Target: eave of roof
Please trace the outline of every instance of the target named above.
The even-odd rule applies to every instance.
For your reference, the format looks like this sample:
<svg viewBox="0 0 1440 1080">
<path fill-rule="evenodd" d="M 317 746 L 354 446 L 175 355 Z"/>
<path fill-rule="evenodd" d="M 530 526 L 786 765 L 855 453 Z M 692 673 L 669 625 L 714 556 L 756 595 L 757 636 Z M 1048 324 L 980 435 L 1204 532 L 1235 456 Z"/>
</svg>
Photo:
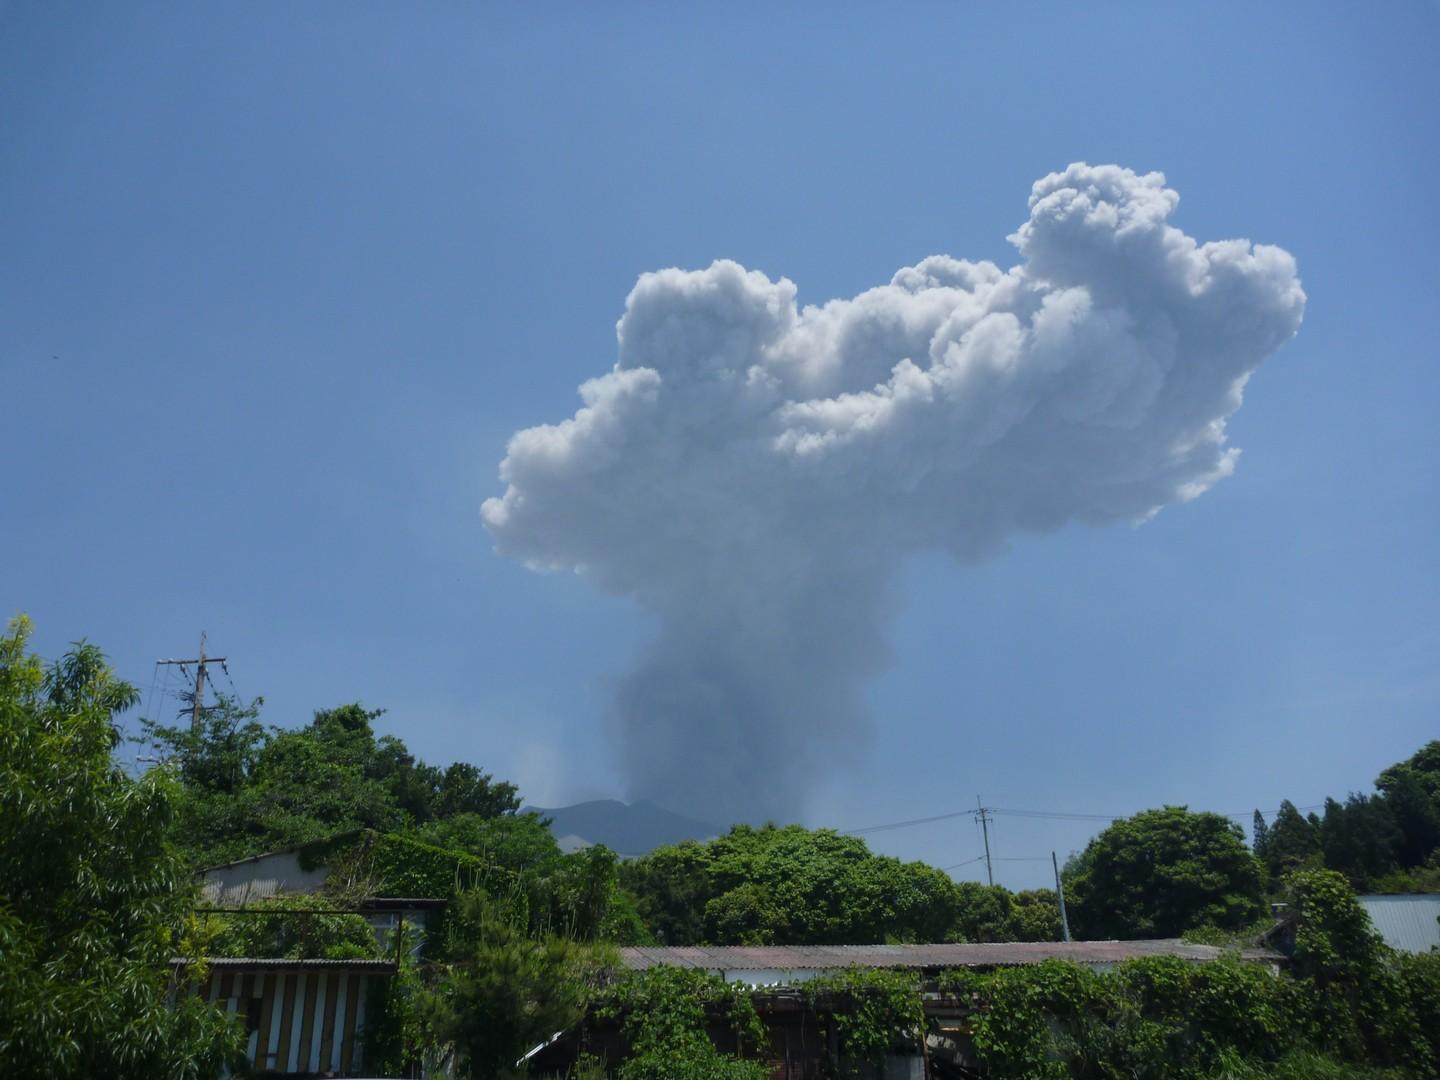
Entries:
<svg viewBox="0 0 1440 1080">
<path fill-rule="evenodd" d="M 715 971 L 791 971 L 855 967 L 926 969 L 1015 966 L 1057 959 L 1086 964 L 1112 964 L 1143 957 L 1170 956 L 1202 963 L 1220 959 L 1226 951 L 1217 946 L 1188 944 L 1175 938 L 1154 940 L 1086 942 L 1017 942 L 1003 943 L 834 946 L 759 946 L 627 947 L 620 950 L 622 966 L 634 970 L 666 965 Z M 1267 948 L 1246 948 L 1239 953 L 1243 959 L 1279 963 L 1285 957 Z"/>
<path fill-rule="evenodd" d="M 308 970 L 317 969 L 359 972 L 392 973 L 397 969 L 393 961 L 370 959 L 330 959 L 248 958 L 218 957 L 205 960 L 205 965 L 217 970 L 255 969 L 274 970 Z M 179 969 L 189 966 L 192 961 L 177 957 L 170 960 L 171 967 Z"/>
</svg>

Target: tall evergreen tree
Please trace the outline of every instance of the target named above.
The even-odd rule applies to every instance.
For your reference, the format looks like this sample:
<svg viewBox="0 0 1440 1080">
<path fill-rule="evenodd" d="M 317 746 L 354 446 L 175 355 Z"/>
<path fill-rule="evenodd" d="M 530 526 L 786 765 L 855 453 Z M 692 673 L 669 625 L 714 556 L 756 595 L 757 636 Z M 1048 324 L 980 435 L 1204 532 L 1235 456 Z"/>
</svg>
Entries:
<svg viewBox="0 0 1440 1080">
<path fill-rule="evenodd" d="M 1301 815 L 1292 802 L 1284 799 L 1266 835 L 1265 850 L 1263 857 L 1272 882 L 1278 883 L 1281 878 L 1309 862 L 1316 860 L 1320 852 L 1320 841 L 1316 824 Z"/>
<path fill-rule="evenodd" d="M 1269 829 L 1260 811 L 1256 809 L 1253 814 L 1252 825 L 1252 852 L 1262 863 L 1266 863 L 1269 838 Z"/>
</svg>

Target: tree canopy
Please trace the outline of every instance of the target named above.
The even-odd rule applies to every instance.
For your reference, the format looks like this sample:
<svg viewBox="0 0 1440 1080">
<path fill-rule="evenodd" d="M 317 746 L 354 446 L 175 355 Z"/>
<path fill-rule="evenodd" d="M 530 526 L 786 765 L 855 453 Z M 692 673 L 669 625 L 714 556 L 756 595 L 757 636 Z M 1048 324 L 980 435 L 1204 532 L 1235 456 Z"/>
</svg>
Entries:
<svg viewBox="0 0 1440 1080">
<path fill-rule="evenodd" d="M 927 864 L 874 855 L 860 838 L 794 826 L 741 826 L 714 840 L 663 847 L 622 866 L 622 882 L 635 895 L 638 911 L 657 938 L 668 944 L 846 944 L 963 940 L 1052 940 L 1058 937 L 1058 916 L 1040 913 L 1042 904 L 1054 904 L 1053 894 L 1041 890 L 1016 897 L 1004 889 L 953 880 Z"/>
<path fill-rule="evenodd" d="M 258 721 L 262 699 L 246 705 L 224 696 L 203 711 L 200 728 L 147 723 L 146 739 L 177 767 L 182 784 L 178 834 L 195 865 L 211 865 L 360 829 L 393 832 L 460 815 L 492 818 L 517 811 L 520 801 L 515 785 L 494 779 L 471 763 L 456 762 L 443 769 L 418 761 L 399 737 L 376 735 L 373 724 L 384 712 L 353 703 L 317 711 L 309 724 L 296 729 L 268 728 Z"/>
<path fill-rule="evenodd" d="M 168 1005 L 171 954 L 193 904 L 186 865 L 169 840 L 176 787 L 163 771 L 132 780 L 111 755 L 119 739 L 114 718 L 137 701 L 136 690 L 114 677 L 97 648 L 82 642 L 48 668 L 26 651 L 29 623 L 20 618 L 0 640 L 0 958 L 0 1074 L 18 1077 L 213 1077 L 238 1049 L 239 1032 L 222 1013 L 187 993 Z"/>
<path fill-rule="evenodd" d="M 1273 822 L 1267 824 L 1257 810 L 1253 849 L 1269 870 L 1272 890 L 1280 890 L 1285 876 L 1298 869 L 1325 867 L 1342 873 L 1354 889 L 1393 892 L 1440 890 L 1440 740 L 1429 742 L 1408 759 L 1383 770 L 1375 782 L 1375 794 L 1351 793 L 1344 799 L 1327 798 L 1321 816 L 1302 817 L 1290 801 L 1283 802 Z"/>
<path fill-rule="evenodd" d="M 1073 926 L 1081 938 L 1164 938 L 1203 926 L 1234 930 L 1252 923 L 1265 912 L 1261 866 L 1247 848 L 1240 828 L 1217 814 L 1189 812 L 1185 807 L 1165 807 L 1116 821 L 1091 840 L 1083 852 L 1068 862 L 1064 878 Z"/>
</svg>

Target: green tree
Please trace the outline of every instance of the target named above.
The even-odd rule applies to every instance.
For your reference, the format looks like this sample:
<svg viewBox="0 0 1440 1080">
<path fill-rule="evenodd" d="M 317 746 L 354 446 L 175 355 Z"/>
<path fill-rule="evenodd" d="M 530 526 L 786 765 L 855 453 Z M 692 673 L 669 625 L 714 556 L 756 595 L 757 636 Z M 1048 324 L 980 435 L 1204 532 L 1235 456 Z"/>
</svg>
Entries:
<svg viewBox="0 0 1440 1080">
<path fill-rule="evenodd" d="M 249 833 L 249 846 L 259 851 L 272 850 L 327 837 L 335 833 L 367 828 L 384 832 L 402 829 L 411 819 L 396 797 L 397 773 L 402 771 L 393 754 L 381 757 L 369 722 L 377 715 L 352 705 L 337 709 L 318 712 L 310 726 L 296 731 L 277 731 L 258 752 L 249 781 L 240 798 Z"/>
<path fill-rule="evenodd" d="M 1434 1002 L 1427 999 L 1431 989 L 1440 983 L 1440 973 L 1434 966 L 1401 962 L 1380 938 L 1343 875 L 1331 869 L 1299 871 L 1287 881 L 1289 903 L 1297 924 L 1291 972 L 1309 992 L 1303 998 L 1311 1038 L 1328 1051 L 1357 1062 L 1407 1066 L 1418 1076 L 1431 1076 L 1439 1065 L 1440 1036 L 1424 1022 L 1436 1015 Z"/>
<path fill-rule="evenodd" d="M 1363 889 L 1399 866 L 1398 852 L 1404 840 L 1385 799 L 1380 796 L 1368 796 L 1352 793 L 1343 804 L 1332 798 L 1326 800 L 1319 836 L 1325 866 L 1344 874 L 1354 888 Z"/>
<path fill-rule="evenodd" d="M 434 817 L 445 818 L 460 814 L 472 814 L 484 818 L 493 818 L 519 811 L 520 801 L 516 786 L 510 782 L 497 781 L 470 763 L 456 761 L 446 769 L 437 786 L 433 809 Z"/>
<path fill-rule="evenodd" d="M 374 723 L 384 712 L 353 703 L 316 712 L 308 725 L 297 729 L 267 728 L 258 721 L 261 698 L 247 706 L 222 695 L 217 703 L 203 710 L 201 726 L 146 724 L 144 739 L 178 768 L 183 787 L 176 836 L 195 865 L 211 865 L 360 829 L 391 832 L 461 816 L 489 819 L 514 813 L 520 802 L 513 784 L 496 781 L 469 763 L 457 762 L 442 770 L 416 759 L 400 738 L 375 734 Z M 511 855 L 532 838 L 534 830 L 523 825 L 497 838 Z"/>
<path fill-rule="evenodd" d="M 1240 828 L 1217 814 L 1189 812 L 1185 807 L 1166 807 L 1119 820 L 1100 833 L 1066 868 L 1065 884 L 1072 922 L 1078 936 L 1094 938 L 1135 938 L 1174 937 L 1200 925 L 1237 930 L 1264 915 L 1261 868 L 1245 844 Z"/>
<path fill-rule="evenodd" d="M 604 947 L 585 946 L 550 933 L 534 936 L 503 907 L 482 892 L 468 892 L 457 897 L 450 914 L 446 956 L 435 991 L 428 998 L 429 1024 L 441 1040 L 454 1044 L 460 1075 L 480 1078 L 503 1077 L 517 1073 L 517 1062 L 527 1051 L 557 1031 L 564 1030 L 583 1016 L 591 989 L 600 971 L 612 962 Z"/>
<path fill-rule="evenodd" d="M 1002 887 L 985 885 L 976 882 L 964 881 L 956 884 L 955 891 L 959 901 L 956 919 L 950 936 L 952 940 L 971 942 L 997 942 L 1011 939 L 1010 926 L 1012 907 L 1010 892 Z"/>
<path fill-rule="evenodd" d="M 474 812 L 462 812 L 448 817 L 441 817 L 426 823 L 417 830 L 417 838 L 436 846 L 465 852 L 491 863 L 517 871 L 540 869 L 552 865 L 563 857 L 546 819 L 534 813 L 487 816 Z"/>
<path fill-rule="evenodd" d="M 1252 852 L 1262 863 L 1266 863 L 1269 838 L 1269 827 L 1259 809 L 1254 809 L 1252 821 Z"/>
<path fill-rule="evenodd" d="M 1266 836 L 1263 855 L 1258 850 L 1256 855 L 1264 861 L 1272 882 L 1278 884 L 1283 877 L 1300 867 L 1318 861 L 1321 849 L 1319 832 L 1312 821 L 1302 816 L 1290 800 L 1284 800 Z"/>
<path fill-rule="evenodd" d="M 640 915 L 665 944 L 856 944 L 946 939 L 954 927 L 962 906 L 953 881 L 932 867 L 873 855 L 859 838 L 824 830 L 771 826 L 736 826 L 726 835 L 704 844 L 688 843 L 658 850 L 623 867 L 623 882 L 635 895 Z"/>
<path fill-rule="evenodd" d="M 176 771 L 180 784 L 176 797 L 173 835 L 196 865 L 213 864 L 251 853 L 250 826 L 243 797 L 259 752 L 269 737 L 258 717 L 264 700 L 258 697 L 247 706 L 232 696 L 219 695 L 217 703 L 203 708 L 198 728 L 188 723 L 165 725 L 142 719 L 143 741 L 163 755 L 166 766 Z"/>
<path fill-rule="evenodd" d="M 660 943 L 670 945 L 692 945 L 704 941 L 706 906 L 714 891 L 710 875 L 711 852 L 709 844 L 686 840 L 678 845 L 659 847 L 643 858 L 628 861 L 620 867 L 622 883 L 634 894 L 641 917 Z"/>
<path fill-rule="evenodd" d="M 1399 833 L 1395 854 L 1398 865 L 1407 869 L 1421 866 L 1430 854 L 1440 848 L 1440 803 L 1430 795 L 1421 776 L 1411 771 L 1403 771 L 1389 779 L 1383 797 L 1390 817 Z"/>
<path fill-rule="evenodd" d="M 616 1073 L 619 1080 L 764 1080 L 769 1071 L 762 1064 L 722 1052 L 711 1039 L 710 1027 L 728 1028 L 739 1053 L 763 1044 L 765 1032 L 746 989 L 703 971 L 661 965 L 624 977 L 599 995 L 597 1012 L 603 1016 L 620 1018 L 630 1052 Z"/>
<path fill-rule="evenodd" d="M 1440 739 L 1428 743 L 1408 759 L 1384 770 L 1377 779 L 1376 786 L 1383 792 L 1390 792 L 1400 777 L 1409 776 L 1418 781 L 1432 800 L 1440 804 Z"/>
<path fill-rule="evenodd" d="M 1061 937 L 1061 926 L 1057 897 L 1054 890 L 1044 889 L 1020 891 L 1013 896 L 1008 923 L 1010 932 L 1007 940 L 1020 941 L 1058 941 Z"/>
<path fill-rule="evenodd" d="M 132 780 L 112 759 L 119 737 L 113 719 L 138 700 L 134 688 L 115 678 L 98 649 L 82 642 L 46 670 L 37 656 L 26 655 L 29 622 L 20 617 L 0 640 L 0 1074 L 18 1077 L 213 1077 L 238 1051 L 241 1034 L 222 1013 L 182 989 L 173 1008 L 166 1003 L 172 984 L 168 961 L 192 901 L 185 864 L 168 842 L 175 786 L 167 771 Z"/>
</svg>

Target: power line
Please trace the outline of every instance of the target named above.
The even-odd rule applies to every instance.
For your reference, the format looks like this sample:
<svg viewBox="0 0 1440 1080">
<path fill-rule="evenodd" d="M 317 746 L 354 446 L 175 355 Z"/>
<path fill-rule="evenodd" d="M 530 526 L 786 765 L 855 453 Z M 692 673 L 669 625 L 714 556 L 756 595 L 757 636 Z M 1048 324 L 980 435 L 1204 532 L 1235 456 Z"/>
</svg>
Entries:
<svg viewBox="0 0 1440 1080">
<path fill-rule="evenodd" d="M 942 872 L 956 869 L 979 862 L 984 860 L 985 856 L 981 855 L 961 862 L 938 868 Z"/>
<path fill-rule="evenodd" d="M 238 690 L 228 669 L 228 664 L 222 659 L 220 662 L 222 671 L 230 688 L 232 697 L 238 702 L 240 698 Z"/>
<path fill-rule="evenodd" d="M 929 817 L 908 820 L 841 831 L 841 835 L 858 835 L 875 832 L 885 831 L 965 817 L 973 817 L 976 812 L 972 810 L 968 810 L 942 814 Z"/>
<path fill-rule="evenodd" d="M 1023 809 L 1001 808 L 992 808 L 993 813 L 1017 817 L 1051 819 L 1097 821 L 1113 821 L 1128 815 L 1116 815 L 1044 811 Z"/>
<path fill-rule="evenodd" d="M 1142 811 L 1135 811 L 1129 814 L 1102 814 L 988 807 L 983 809 L 989 815 L 1000 815 L 1030 819 L 1090 822 L 1111 822 L 1132 816 Z M 840 831 L 841 835 L 860 835 L 906 828 L 964 817 L 977 818 L 978 810 L 964 810 Z M 1229 819 L 1247 819 L 1256 811 L 1252 810 L 1231 813 L 1216 813 L 1221 817 Z M 1324 804 L 1314 804 L 1295 808 L 1300 812 L 1322 809 Z M 1279 810 L 1261 810 L 1262 815 L 1273 817 Z"/>
<path fill-rule="evenodd" d="M 143 719 L 149 723 L 150 718 L 150 712 L 154 705 L 155 699 L 155 694 L 160 668 L 158 663 L 152 668 L 152 680 L 146 698 Z"/>
</svg>

